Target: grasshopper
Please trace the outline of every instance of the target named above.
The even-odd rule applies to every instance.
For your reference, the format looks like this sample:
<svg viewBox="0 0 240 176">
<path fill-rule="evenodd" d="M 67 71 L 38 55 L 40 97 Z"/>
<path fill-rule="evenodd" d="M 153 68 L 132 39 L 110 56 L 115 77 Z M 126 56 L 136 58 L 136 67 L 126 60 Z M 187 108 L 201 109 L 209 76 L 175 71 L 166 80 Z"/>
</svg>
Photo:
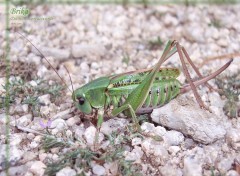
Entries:
<svg viewBox="0 0 240 176">
<path fill-rule="evenodd" d="M 227 68 L 233 60 L 233 58 L 217 71 L 207 77 L 203 77 L 195 65 L 194 65 L 185 49 L 176 41 L 168 41 L 161 57 L 158 62 L 153 68 L 137 71 L 129 72 L 112 76 L 99 78 L 75 90 L 72 95 L 72 98 L 77 108 L 81 111 L 86 114 L 92 113 L 93 109 L 97 110 L 98 116 L 98 127 L 100 127 L 103 120 L 103 114 L 112 106 L 111 116 L 115 116 L 122 112 L 132 117 L 134 122 L 138 125 L 137 121 L 136 112 L 141 114 L 151 112 L 154 108 L 162 106 L 166 104 L 180 94 L 188 91 L 192 89 L 197 101 L 201 108 L 207 109 L 200 97 L 196 89 L 196 87 L 204 83 L 208 86 L 209 89 L 214 89 L 206 82 L 215 77 Z M 176 79 L 180 73 L 179 69 L 175 68 L 161 68 L 161 64 L 177 52 L 182 64 L 184 73 L 190 85 L 181 86 L 180 82 Z M 193 82 L 187 69 L 183 55 L 183 54 L 200 78 L 200 80 Z"/>
<path fill-rule="evenodd" d="M 196 89 L 199 85 L 204 84 L 211 90 L 214 88 L 206 82 L 217 76 L 229 66 L 233 60 L 233 58 L 216 71 L 208 76 L 204 77 L 202 75 L 192 61 L 189 56 L 184 47 L 183 47 L 175 40 L 173 41 L 168 41 L 162 55 L 157 63 L 153 68 L 129 72 L 96 79 L 73 91 L 72 98 L 77 108 L 78 109 L 85 114 L 92 114 L 94 110 L 98 119 L 97 124 L 98 130 L 103 122 L 104 113 L 106 115 L 110 111 L 110 116 L 116 116 L 122 112 L 127 115 L 132 117 L 133 121 L 137 126 L 138 130 L 140 130 L 136 114 L 142 114 L 151 112 L 155 108 L 163 106 L 180 94 L 193 90 L 194 95 L 200 107 L 207 109 L 200 97 Z M 183 68 L 183 72 L 188 82 L 188 85 L 183 85 L 176 79 L 180 73 L 179 69 L 175 68 L 161 68 L 161 65 L 175 53 L 178 53 Z M 186 66 L 186 59 L 200 78 L 198 81 L 193 81 Z M 51 65 L 42 53 L 25 37 L 24 38 L 26 39 L 39 51 L 43 58 Z M 54 70 L 63 81 L 55 69 Z"/>
</svg>

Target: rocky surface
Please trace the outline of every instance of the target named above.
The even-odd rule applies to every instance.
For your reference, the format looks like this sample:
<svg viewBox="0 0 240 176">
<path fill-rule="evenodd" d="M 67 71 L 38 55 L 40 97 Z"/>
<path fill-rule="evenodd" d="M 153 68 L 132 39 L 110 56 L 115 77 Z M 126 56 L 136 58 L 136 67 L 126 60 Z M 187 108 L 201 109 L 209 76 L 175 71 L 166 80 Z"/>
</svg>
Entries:
<svg viewBox="0 0 240 176">
<path fill-rule="evenodd" d="M 0 116 L 0 176 L 5 175 L 6 168 L 10 166 L 9 175 L 57 175 L 57 176 L 82 174 L 89 175 L 148 175 L 186 176 L 217 175 L 236 176 L 240 174 L 240 120 L 239 115 L 233 118 L 226 116 L 223 110 L 228 97 L 221 96 L 218 92 L 211 92 L 202 85 L 198 90 L 203 100 L 212 113 L 199 108 L 191 92 L 184 96 L 180 96 L 163 107 L 154 110 L 146 122 L 141 122 L 141 132 L 136 132 L 131 118 L 106 118 L 98 132 L 97 123 L 91 115 L 84 115 L 75 109 L 71 97 L 72 85 L 74 89 L 98 77 L 145 68 L 149 68 L 156 63 L 164 48 L 164 43 L 170 39 L 176 39 L 185 47 L 194 63 L 199 67 L 203 75 L 209 74 L 226 63 L 228 59 L 217 59 L 208 62 L 206 57 L 239 52 L 240 46 L 240 5 L 209 6 L 205 5 L 188 6 L 180 5 L 154 5 L 146 7 L 139 5 L 51 5 L 45 5 L 31 6 L 30 15 L 26 18 L 37 17 L 51 17 L 50 20 L 23 20 L 18 27 L 10 19 L 10 61 L 15 64 L 22 62 L 35 64 L 36 68 L 26 77 L 25 72 L 11 75 L 11 83 L 17 84 L 15 80 L 23 79 L 24 83 L 17 83 L 25 86 L 23 90 L 15 89 L 11 93 L 13 100 L 7 117 L 5 109 L 1 107 Z M 239 73 L 240 58 L 238 54 L 229 68 L 222 73 L 228 75 Z M 57 69 L 58 73 L 65 81 L 68 87 L 55 96 L 57 88 L 54 83 L 60 81 L 53 68 Z M 38 51 L 15 31 L 22 33 L 43 53 L 52 64 L 52 69 Z M 176 67 L 181 68 L 180 59 L 175 55 L 164 64 L 170 67 Z M 6 32 L 1 29 L 0 38 L 0 53 L 2 58 L 5 51 L 6 43 L 4 39 Z M 0 106 L 3 101 L 5 77 L 0 79 Z M 178 78 L 182 84 L 186 84 L 186 79 L 182 73 Z M 209 82 L 217 89 L 215 78 Z M 35 75 L 46 81 L 44 85 Z M 190 69 L 191 76 L 196 77 L 195 73 Z M 239 101 L 235 106 L 240 106 Z M 0 65 L 0 69 L 6 68 Z M 9 130 L 10 136 L 6 136 Z"/>
<path fill-rule="evenodd" d="M 189 136 L 193 139 L 201 143 L 208 144 L 212 143 L 220 139 L 223 139 L 226 134 L 226 132 L 229 128 L 226 128 L 227 124 L 224 124 L 222 120 L 217 116 L 215 114 L 200 108 L 192 99 L 188 99 L 184 97 L 179 96 L 163 107 L 158 109 L 154 110 L 151 117 L 153 121 L 159 124 L 174 130 L 181 131 L 184 135 Z M 174 138 L 174 135 L 171 135 L 171 138 Z M 230 125 L 230 129 L 233 127 Z"/>
</svg>

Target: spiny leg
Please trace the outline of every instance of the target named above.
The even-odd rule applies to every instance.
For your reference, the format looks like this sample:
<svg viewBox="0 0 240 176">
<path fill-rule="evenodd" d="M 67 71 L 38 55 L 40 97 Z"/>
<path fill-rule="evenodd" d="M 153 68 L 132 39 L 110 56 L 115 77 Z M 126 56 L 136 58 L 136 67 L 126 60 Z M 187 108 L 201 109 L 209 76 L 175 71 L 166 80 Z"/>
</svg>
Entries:
<svg viewBox="0 0 240 176">
<path fill-rule="evenodd" d="M 202 79 L 203 77 L 199 70 L 198 69 L 192 61 L 187 52 L 183 46 L 181 46 L 181 48 L 185 56 L 189 63 L 192 67 L 198 76 Z M 179 51 L 175 48 L 177 47 L 175 45 L 174 47 L 168 54 L 164 60 L 164 62 L 177 52 Z M 210 91 L 214 90 L 218 91 L 217 90 L 213 88 L 210 84 L 206 82 L 207 83 L 205 83 L 207 87 L 208 87 Z M 174 44 L 176 45 L 177 42 L 178 44 L 177 40 Z M 200 96 L 199 97 L 200 99 Z"/>
<path fill-rule="evenodd" d="M 183 46 L 181 47 L 184 54 L 189 63 L 200 78 L 203 78 L 202 74 L 200 72 L 193 62 L 192 61 L 190 57 L 189 56 L 189 55 Z M 210 85 L 210 84 L 206 82 L 205 84 L 209 89 L 211 91 L 215 89 Z"/>
<path fill-rule="evenodd" d="M 200 96 L 197 91 L 196 87 L 193 82 L 190 75 L 188 70 L 183 56 L 182 49 L 181 45 L 176 41 L 175 43 L 177 48 L 177 53 L 178 51 L 179 56 L 183 69 L 184 75 L 185 75 L 188 82 L 189 82 L 190 86 L 193 91 L 195 97 L 200 107 L 203 108 L 208 109 L 204 104 Z"/>
<path fill-rule="evenodd" d="M 214 78 L 222 72 L 230 65 L 233 60 L 232 58 L 231 60 L 230 60 L 224 65 L 216 71 L 207 76 L 193 82 L 196 87 L 199 87 L 197 86 L 201 85 Z M 153 109 L 153 107 L 149 107 L 145 108 L 142 108 L 137 111 L 136 114 L 142 114 L 151 113 Z M 191 88 L 189 84 L 185 85 L 180 88 L 180 94 L 183 94 L 191 90 Z M 158 108 L 162 106 L 160 106 L 155 107 Z"/>
<path fill-rule="evenodd" d="M 216 71 L 213 73 L 207 76 L 202 78 L 199 80 L 193 82 L 196 87 L 199 87 L 197 86 L 201 85 L 214 78 L 222 72 L 230 65 L 233 60 L 232 58 L 231 60 L 230 60 L 224 65 Z M 142 108 L 137 111 L 136 114 L 142 114 L 151 113 L 153 109 L 152 107 L 148 107 L 146 108 Z M 191 90 L 191 86 L 188 84 L 183 86 L 182 86 L 180 90 L 180 94 L 183 94 Z M 160 106 L 155 107 L 158 108 L 162 106 Z"/>
<path fill-rule="evenodd" d="M 231 60 L 230 60 L 224 65 L 216 71 L 213 73 L 199 80 L 193 82 L 196 87 L 198 87 L 198 86 L 203 84 L 208 81 L 214 78 L 222 72 L 230 65 L 233 60 L 232 58 Z M 190 89 L 191 91 L 191 88 L 189 84 L 188 84 L 184 86 L 183 86 L 180 91 L 181 94 L 188 92 Z"/>
<path fill-rule="evenodd" d="M 200 78 L 203 78 L 202 74 L 200 72 L 193 62 L 192 61 L 190 57 L 189 56 L 189 55 L 183 46 L 181 46 L 181 48 L 185 56 L 189 63 L 192 67 L 196 73 Z M 175 46 L 174 47 L 168 54 L 164 60 L 164 62 L 177 52 L 177 50 Z M 211 90 L 215 90 L 214 89 L 210 84 L 206 82 L 207 83 L 205 83 L 207 87 Z"/>
<path fill-rule="evenodd" d="M 192 67 L 196 73 L 200 78 L 204 78 L 203 77 L 199 70 L 192 61 L 190 57 L 189 56 L 189 55 L 183 46 L 181 46 L 181 48 L 185 56 L 189 63 Z M 169 59 L 172 55 L 174 55 L 177 51 L 176 47 L 174 45 L 174 47 L 168 54 L 164 60 L 164 62 Z M 207 83 L 205 83 L 207 87 L 208 87 L 210 91 L 215 90 L 210 84 L 206 82 Z"/>
</svg>

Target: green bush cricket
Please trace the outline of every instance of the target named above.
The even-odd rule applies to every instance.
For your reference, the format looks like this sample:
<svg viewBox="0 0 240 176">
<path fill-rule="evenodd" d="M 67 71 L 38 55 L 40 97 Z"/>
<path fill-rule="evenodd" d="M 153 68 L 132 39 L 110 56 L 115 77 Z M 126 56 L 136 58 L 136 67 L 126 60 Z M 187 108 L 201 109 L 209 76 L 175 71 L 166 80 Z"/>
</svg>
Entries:
<svg viewBox="0 0 240 176">
<path fill-rule="evenodd" d="M 97 126 L 99 130 L 103 121 L 104 114 L 110 111 L 110 116 L 116 116 L 122 112 L 127 115 L 132 117 L 133 121 L 137 126 L 138 130 L 140 129 L 137 118 L 136 113 L 140 114 L 149 113 L 155 108 L 162 106 L 166 104 L 177 96 L 190 90 L 193 90 L 194 95 L 200 107 L 207 109 L 200 97 L 197 91 L 196 87 L 202 84 L 206 84 L 209 89 L 214 89 L 206 82 L 217 76 L 229 66 L 233 60 L 233 58 L 219 69 L 210 75 L 205 77 L 203 77 L 192 61 L 184 48 L 175 40 L 173 41 L 168 41 L 162 55 L 157 63 L 153 68 L 129 72 L 96 79 L 73 91 L 72 98 L 77 108 L 78 109 L 85 114 L 90 114 L 95 112 L 98 119 Z M 180 82 L 176 79 L 180 73 L 179 69 L 175 68 L 161 68 L 161 65 L 175 53 L 178 53 L 183 69 L 184 74 L 189 84 L 182 86 Z M 193 82 L 186 66 L 186 59 L 200 78 L 200 79 Z M 26 37 L 20 34 L 22 36 L 32 44 L 34 48 L 38 50 L 41 55 L 50 65 L 65 84 L 66 84 L 46 58 Z"/>
</svg>

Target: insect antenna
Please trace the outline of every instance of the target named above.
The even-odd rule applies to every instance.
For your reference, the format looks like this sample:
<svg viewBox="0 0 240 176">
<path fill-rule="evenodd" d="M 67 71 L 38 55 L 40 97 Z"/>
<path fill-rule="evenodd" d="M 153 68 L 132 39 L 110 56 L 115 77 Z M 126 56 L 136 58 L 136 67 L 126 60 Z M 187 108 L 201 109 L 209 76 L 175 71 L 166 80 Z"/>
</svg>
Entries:
<svg viewBox="0 0 240 176">
<path fill-rule="evenodd" d="M 68 86 L 64 80 L 59 74 L 57 71 L 48 60 L 38 48 L 25 36 L 19 32 L 17 31 L 16 31 L 19 35 L 30 43 L 40 54 L 47 62 L 54 71 L 65 85 L 68 89 L 69 91 L 73 93 L 71 90 L 71 89 L 68 88 Z"/>
<path fill-rule="evenodd" d="M 64 67 L 66 70 L 69 76 L 69 77 L 71 84 L 72 89 L 72 93 L 74 93 L 73 83 L 69 72 L 66 66 L 64 64 Z"/>
</svg>

